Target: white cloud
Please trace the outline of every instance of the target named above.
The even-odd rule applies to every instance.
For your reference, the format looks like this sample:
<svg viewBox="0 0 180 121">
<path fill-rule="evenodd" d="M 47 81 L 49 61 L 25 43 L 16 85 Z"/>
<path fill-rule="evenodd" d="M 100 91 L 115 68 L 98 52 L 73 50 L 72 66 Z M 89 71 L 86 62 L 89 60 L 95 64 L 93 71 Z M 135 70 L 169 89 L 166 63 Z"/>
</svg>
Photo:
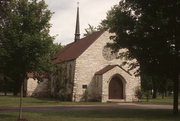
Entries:
<svg viewBox="0 0 180 121">
<path fill-rule="evenodd" d="M 61 43 L 64 45 L 73 41 L 74 41 L 74 34 L 75 28 L 76 14 L 77 0 L 45 0 L 45 1 L 48 5 L 50 10 L 55 13 L 54 14 L 50 22 L 51 22 L 52 26 L 50 34 L 53 35 L 58 35 L 55 40 L 55 42 Z M 88 27 L 88 24 L 90 24 L 94 26 L 97 26 L 101 21 L 103 19 L 106 17 L 106 13 L 113 5 L 117 4 L 120 0 L 79 0 L 80 4 L 80 18 L 81 38 L 84 32 L 84 29 Z"/>
</svg>

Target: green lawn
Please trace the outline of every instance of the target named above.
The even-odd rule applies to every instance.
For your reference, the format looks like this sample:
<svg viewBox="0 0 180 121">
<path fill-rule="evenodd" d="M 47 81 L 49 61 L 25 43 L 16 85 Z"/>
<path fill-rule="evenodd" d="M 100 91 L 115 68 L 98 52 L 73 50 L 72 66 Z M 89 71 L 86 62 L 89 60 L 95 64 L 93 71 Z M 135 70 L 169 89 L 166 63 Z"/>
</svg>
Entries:
<svg viewBox="0 0 180 121">
<path fill-rule="evenodd" d="M 148 103 L 145 98 L 144 100 L 143 98 L 140 102 L 136 102 L 134 103 L 143 104 L 161 104 L 172 105 L 173 103 L 173 97 L 166 97 L 163 99 L 160 97 L 155 98 L 157 99 L 149 99 Z M 179 105 L 180 103 L 180 96 L 179 98 Z"/>
<path fill-rule="evenodd" d="M 36 106 L 41 105 L 39 106 L 48 105 L 98 105 L 105 104 L 107 105 L 112 104 L 114 103 L 109 103 L 93 102 L 64 102 L 58 101 L 52 98 L 39 98 L 25 97 L 27 98 L 23 98 L 23 106 Z M 148 103 L 145 99 L 144 99 L 139 102 L 135 102 L 133 103 L 144 104 L 168 104 L 172 105 L 173 104 L 173 100 L 172 97 L 166 97 L 163 99 L 160 97 L 156 98 L 158 99 L 149 99 Z M 11 96 L 0 96 L 0 106 L 18 106 L 19 104 L 19 97 Z M 180 101 L 179 99 L 179 103 L 180 105 Z"/>
<path fill-rule="evenodd" d="M 30 121 L 179 121 L 180 119 L 180 115 L 174 117 L 171 110 L 126 110 L 122 109 L 124 110 L 100 110 L 82 111 L 58 111 L 40 112 L 29 112 L 23 113 L 23 118 L 25 118 L 29 120 Z M 0 121 L 14 121 L 17 119 L 18 113 L 0 113 Z"/>
<path fill-rule="evenodd" d="M 180 113 L 177 117 L 172 115 L 172 110 L 131 110 L 125 109 L 119 110 L 115 109 L 117 110 L 83 110 L 62 111 L 52 111 L 32 112 L 24 112 L 22 116 L 30 121 L 179 121 L 180 119 Z M 73 102 L 58 102 L 57 100 L 50 98 L 29 98 L 29 97 L 23 99 L 23 105 L 25 106 L 46 105 L 83 105 L 88 104 L 86 105 L 107 104 L 113 104 L 111 103 L 89 102 L 81 102 L 77 103 Z M 0 96 L 0 106 L 18 106 L 19 104 L 19 97 L 9 96 Z M 17 112 L 0 112 L 0 121 L 16 121 L 18 114 Z M 151 100 L 148 102 L 143 101 L 139 103 L 146 104 L 172 104 L 172 98 L 168 97 L 170 98 L 161 99 L 161 98 Z"/>
<path fill-rule="evenodd" d="M 95 105 L 108 104 L 112 104 L 114 103 L 109 103 L 93 102 L 64 102 L 58 101 L 52 98 L 39 98 L 25 97 L 27 98 L 23 98 L 23 106 L 37 106 L 41 105 L 39 106 L 44 105 Z M 19 106 L 19 97 L 11 96 L 0 96 L 0 106 Z"/>
</svg>

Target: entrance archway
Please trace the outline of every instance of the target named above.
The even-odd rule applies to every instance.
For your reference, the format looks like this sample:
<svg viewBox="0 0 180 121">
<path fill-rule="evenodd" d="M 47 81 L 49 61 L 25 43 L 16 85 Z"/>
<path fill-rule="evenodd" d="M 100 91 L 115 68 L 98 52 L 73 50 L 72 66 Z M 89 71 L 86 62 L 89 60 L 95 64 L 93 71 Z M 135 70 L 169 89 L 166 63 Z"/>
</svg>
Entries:
<svg viewBox="0 0 180 121">
<path fill-rule="evenodd" d="M 123 93 L 123 87 L 124 89 L 123 83 L 121 78 L 117 76 L 115 76 L 110 80 L 109 87 L 109 99 L 123 99 L 124 98 Z"/>
</svg>

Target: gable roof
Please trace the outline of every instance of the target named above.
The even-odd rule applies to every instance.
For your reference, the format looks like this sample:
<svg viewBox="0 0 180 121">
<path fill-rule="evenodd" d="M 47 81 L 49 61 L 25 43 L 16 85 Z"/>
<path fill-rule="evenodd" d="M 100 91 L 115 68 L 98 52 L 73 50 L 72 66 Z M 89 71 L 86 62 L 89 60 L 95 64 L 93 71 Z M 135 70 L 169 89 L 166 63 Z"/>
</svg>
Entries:
<svg viewBox="0 0 180 121">
<path fill-rule="evenodd" d="M 78 42 L 73 42 L 64 47 L 60 52 L 58 52 L 52 60 L 53 62 L 53 64 L 57 64 L 62 62 L 72 60 L 78 58 L 90 45 L 102 35 L 105 31 L 105 29 L 103 29 L 90 35 L 77 41 Z"/>
<path fill-rule="evenodd" d="M 107 66 L 100 70 L 95 73 L 95 75 L 102 75 L 112 69 L 117 66 L 118 67 L 120 68 L 127 73 L 132 76 L 132 74 L 131 74 L 123 68 L 121 66 L 117 65 L 107 65 Z"/>
<path fill-rule="evenodd" d="M 33 73 L 27 73 L 27 77 L 30 78 L 38 77 L 43 78 L 47 78 L 49 76 L 46 74 L 39 74 L 35 73 L 31 72 Z"/>
</svg>

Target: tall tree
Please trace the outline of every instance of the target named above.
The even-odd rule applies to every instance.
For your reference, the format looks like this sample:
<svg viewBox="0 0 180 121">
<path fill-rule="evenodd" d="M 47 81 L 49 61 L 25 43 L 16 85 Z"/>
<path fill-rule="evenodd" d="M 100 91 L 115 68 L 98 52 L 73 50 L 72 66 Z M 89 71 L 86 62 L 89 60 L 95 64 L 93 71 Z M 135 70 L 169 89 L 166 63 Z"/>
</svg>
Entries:
<svg viewBox="0 0 180 121">
<path fill-rule="evenodd" d="M 122 0 L 118 5 L 114 6 L 111 11 L 108 12 L 107 19 L 105 20 L 106 26 L 110 28 L 110 32 L 116 33 L 117 34 L 111 38 L 115 41 L 115 44 L 111 45 L 115 50 L 122 48 L 127 48 L 130 50 L 126 54 L 131 58 L 136 58 L 140 65 L 140 74 L 148 74 L 158 76 L 166 75 L 167 76 L 174 81 L 174 114 L 178 114 L 178 95 L 179 77 L 178 79 L 179 74 L 180 50 L 180 15 L 178 11 L 180 10 L 180 0 L 164 0 L 159 1 L 157 0 Z"/>
<path fill-rule="evenodd" d="M 51 25 L 50 25 L 49 21 L 51 17 L 52 13 L 48 10 L 47 6 L 44 1 L 45 0 L 36 1 L 38 0 L 10 0 L 2 9 L 6 11 L 6 15 L 2 17 L 0 21 L 0 44 L 2 51 L 0 55 L 1 60 L 2 64 L 3 65 L 1 69 L 3 72 L 5 74 L 13 80 L 14 80 L 14 84 L 18 85 L 14 87 L 19 87 L 16 89 L 17 91 L 21 84 L 21 89 L 22 91 L 22 86 L 28 72 L 42 72 L 48 69 L 44 66 L 44 58 L 45 58 L 49 55 L 51 46 L 52 44 L 53 37 L 49 35 L 49 29 Z M 21 113 L 19 118 L 22 118 Z M 47 61 L 49 61 L 48 58 Z"/>
<path fill-rule="evenodd" d="M 88 23 L 88 28 L 85 29 L 86 34 L 85 32 L 84 35 L 85 37 L 92 34 L 93 33 L 99 30 L 95 27 L 89 24 Z"/>
</svg>

